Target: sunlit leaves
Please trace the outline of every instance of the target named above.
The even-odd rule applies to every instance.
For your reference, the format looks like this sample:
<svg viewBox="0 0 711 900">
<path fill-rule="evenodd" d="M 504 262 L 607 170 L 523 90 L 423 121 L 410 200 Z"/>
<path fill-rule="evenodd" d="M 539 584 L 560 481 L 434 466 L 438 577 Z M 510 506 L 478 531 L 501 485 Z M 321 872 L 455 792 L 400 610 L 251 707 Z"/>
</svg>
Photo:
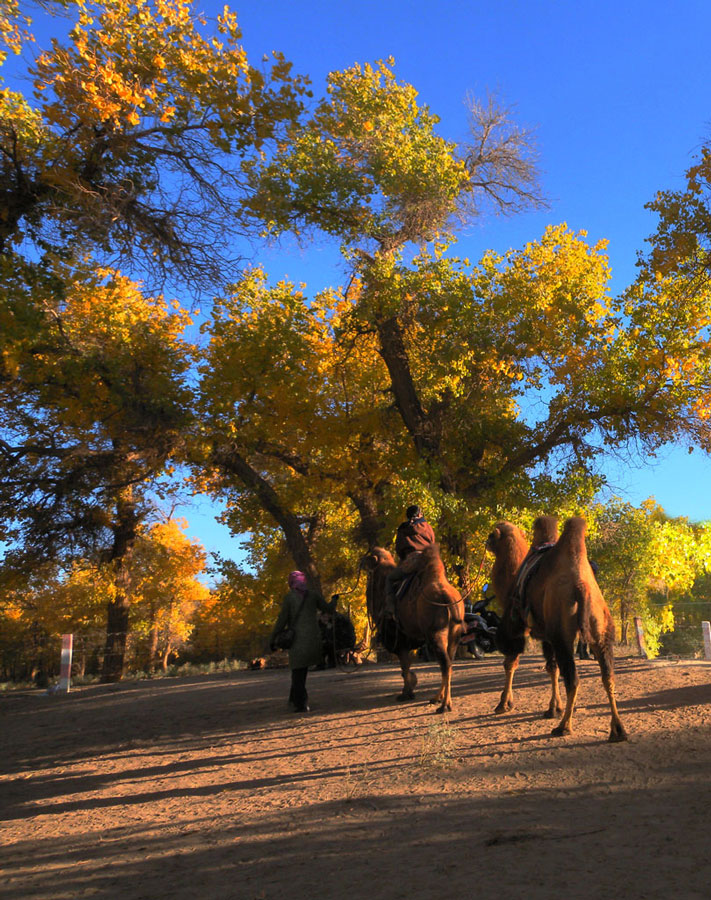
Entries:
<svg viewBox="0 0 711 900">
<path fill-rule="evenodd" d="M 2 122 L 0 172 L 8 185 L 0 212 L 0 247 L 16 240 L 19 231 L 43 246 L 85 248 L 157 271 L 165 278 L 179 271 L 184 280 L 197 284 L 209 269 L 213 278 L 220 277 L 219 252 L 225 265 L 235 263 L 228 249 L 228 237 L 240 229 L 238 210 L 245 186 L 241 165 L 250 156 L 254 162 L 265 142 L 276 138 L 300 113 L 304 82 L 291 76 L 289 63 L 276 53 L 269 68 L 258 70 L 248 64 L 235 16 L 227 7 L 212 25 L 195 14 L 189 0 L 82 2 L 75 25 L 66 40 L 54 39 L 51 49 L 40 53 L 33 70 L 36 110 L 6 95 Z"/>
<path fill-rule="evenodd" d="M 184 532 L 187 523 L 170 519 L 164 522 L 158 522 L 143 530 L 132 551 L 129 562 L 130 589 L 132 602 L 132 631 L 136 638 L 153 639 L 155 650 L 161 656 L 186 643 L 192 632 L 194 620 L 201 606 L 207 602 L 210 595 L 209 589 L 200 579 L 206 568 L 206 553 L 197 541 L 189 539 Z"/>
<path fill-rule="evenodd" d="M 2 527 L 18 529 L 28 544 L 42 547 L 42 553 L 68 552 L 80 536 L 92 542 L 111 526 L 110 511 L 120 488 L 157 478 L 182 440 L 189 407 L 185 375 L 192 351 L 181 335 L 188 318 L 160 297 L 145 296 L 137 284 L 111 270 L 70 269 L 60 264 L 54 282 L 50 276 L 33 284 L 32 302 L 21 306 L 15 302 L 22 284 L 21 271 L 0 295 L 0 310 L 14 326 L 3 352 L 5 378 L 0 382 L 4 475 L 0 496 Z"/>
<path fill-rule="evenodd" d="M 692 588 L 703 561 L 703 530 L 694 530 L 685 519 L 668 519 L 654 501 L 650 500 L 638 508 L 618 500 L 593 510 L 595 536 L 589 542 L 588 553 L 599 565 L 598 579 L 614 614 L 627 633 L 634 615 L 643 618 L 648 653 L 654 656 L 658 653 L 660 634 L 674 629 L 673 602 Z M 662 604 L 652 602 L 654 597 L 665 599 Z"/>
<path fill-rule="evenodd" d="M 398 83 L 390 66 L 382 62 L 375 66 L 357 66 L 328 76 L 328 97 L 320 103 L 310 122 L 292 133 L 270 165 L 254 174 L 259 190 L 251 206 L 256 215 L 268 218 L 270 230 L 277 232 L 297 227 L 317 228 L 341 238 L 346 246 L 374 240 L 380 247 L 394 249 L 409 241 L 429 241 L 445 230 L 456 208 L 457 199 L 468 183 L 465 166 L 455 158 L 454 145 L 435 134 L 436 118 L 416 102 L 417 91 L 410 85 Z"/>
</svg>

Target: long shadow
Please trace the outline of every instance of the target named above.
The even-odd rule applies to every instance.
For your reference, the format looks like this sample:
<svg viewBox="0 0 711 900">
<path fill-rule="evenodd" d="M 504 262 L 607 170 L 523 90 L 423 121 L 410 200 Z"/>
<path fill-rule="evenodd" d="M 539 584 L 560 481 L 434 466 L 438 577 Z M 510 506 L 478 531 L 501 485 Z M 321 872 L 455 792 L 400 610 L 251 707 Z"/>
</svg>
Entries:
<svg viewBox="0 0 711 900">
<path fill-rule="evenodd" d="M 709 866 L 704 858 L 706 814 L 711 798 L 709 767 L 700 761 L 688 774 L 655 791 L 641 791 L 636 784 L 609 791 L 605 785 L 585 784 L 562 793 L 543 789 L 457 797 L 431 793 L 425 806 L 407 793 L 387 797 L 372 791 L 361 796 L 308 804 L 301 808 L 239 818 L 229 813 L 190 821 L 187 833 L 149 826 L 110 830 L 98 848 L 90 835 L 78 834 L 57 844 L 39 835 L 2 853 L 8 896 L 95 896 L 117 900 L 160 897 L 182 900 L 198 896 L 220 898 L 339 897 L 368 885 L 368 897 L 376 900 L 416 894 L 423 897 L 469 896 L 475 883 L 477 895 L 503 897 L 667 897 L 708 897 Z"/>
</svg>

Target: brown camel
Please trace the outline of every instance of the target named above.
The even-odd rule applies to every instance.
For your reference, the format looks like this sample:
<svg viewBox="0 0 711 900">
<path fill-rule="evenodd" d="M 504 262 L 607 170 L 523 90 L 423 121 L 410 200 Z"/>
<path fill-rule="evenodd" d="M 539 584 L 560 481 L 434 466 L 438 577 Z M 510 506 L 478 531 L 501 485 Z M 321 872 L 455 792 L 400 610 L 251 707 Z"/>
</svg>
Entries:
<svg viewBox="0 0 711 900">
<path fill-rule="evenodd" d="M 417 677 L 411 670 L 411 652 L 426 643 L 434 652 L 442 674 L 441 688 L 431 702 L 438 705 L 437 713 L 451 710 L 451 675 L 452 665 L 461 636 L 464 631 L 464 606 L 459 592 L 447 581 L 444 568 L 439 552 L 439 546 L 435 544 L 420 553 L 409 556 L 406 562 L 416 572 L 412 583 L 397 603 L 397 622 L 385 614 L 387 576 L 396 566 L 393 556 L 386 550 L 376 547 L 363 560 L 361 564 L 368 574 L 366 593 L 368 614 L 385 649 L 399 657 L 404 686 L 398 699 L 404 701 L 413 700 Z"/>
<path fill-rule="evenodd" d="M 495 556 L 492 578 L 496 594 L 503 606 L 503 613 L 496 640 L 504 656 L 506 681 L 496 713 L 504 713 L 513 707 L 512 682 L 528 634 L 541 641 L 552 688 L 550 704 L 544 716 L 549 719 L 563 711 L 558 685 L 558 674 L 562 673 L 566 688 L 566 706 L 559 724 L 551 731 L 553 735 L 569 734 L 579 683 L 574 654 L 575 641 L 579 634 L 588 644 L 599 664 L 612 715 L 609 741 L 616 742 L 627 740 L 627 735 L 619 717 L 615 696 L 613 668 L 614 623 L 589 563 L 585 543 L 586 522 L 580 517 L 566 521 L 562 534 L 558 540 L 557 518 L 546 516 L 536 519 L 530 550 L 522 531 L 507 521 L 497 524 L 487 540 L 486 546 Z"/>
</svg>

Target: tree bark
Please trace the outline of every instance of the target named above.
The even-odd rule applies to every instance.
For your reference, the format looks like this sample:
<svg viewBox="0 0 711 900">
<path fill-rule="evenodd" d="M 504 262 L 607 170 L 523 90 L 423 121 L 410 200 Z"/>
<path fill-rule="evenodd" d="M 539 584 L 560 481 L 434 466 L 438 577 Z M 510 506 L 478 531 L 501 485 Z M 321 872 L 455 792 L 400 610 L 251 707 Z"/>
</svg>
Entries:
<svg viewBox="0 0 711 900">
<path fill-rule="evenodd" d="M 349 491 L 348 495 L 358 511 L 360 520 L 355 529 L 355 539 L 369 548 L 384 545 L 384 531 L 385 519 L 382 507 L 382 493 L 377 488 L 370 490 L 357 490 Z"/>
<path fill-rule="evenodd" d="M 124 675 L 125 656 L 129 623 L 129 609 L 130 603 L 123 589 L 118 587 L 123 575 L 118 571 L 114 579 L 118 589 L 115 599 L 109 602 L 107 608 L 107 628 L 105 649 L 101 683 L 112 683 L 120 681 Z"/>
<path fill-rule="evenodd" d="M 443 540 L 452 555 L 460 558 L 463 562 L 453 563 L 453 571 L 459 589 L 463 596 L 469 589 L 471 581 L 470 572 L 471 554 L 465 534 L 461 531 L 453 532 L 449 531 L 445 533 Z"/>
<path fill-rule="evenodd" d="M 157 662 L 158 650 L 158 627 L 154 620 L 151 624 L 150 630 L 148 654 L 148 670 L 151 674 L 155 671 Z M 153 611 L 153 617 L 155 617 L 155 613 Z"/>
<path fill-rule="evenodd" d="M 127 488 L 122 493 L 116 503 L 116 516 L 113 526 L 113 543 L 108 555 L 108 562 L 113 566 L 115 595 L 108 603 L 106 640 L 101 683 L 111 683 L 120 681 L 124 673 L 126 647 L 129 625 L 129 611 L 130 607 L 128 557 L 135 541 L 139 517 L 131 489 Z"/>
<path fill-rule="evenodd" d="M 384 361 L 389 373 L 395 402 L 404 424 L 412 438 L 419 456 L 430 462 L 438 461 L 440 453 L 441 433 L 441 423 L 440 416 L 425 412 L 416 389 L 409 363 L 409 358 L 401 325 L 396 315 L 377 322 L 380 354 Z"/>
<path fill-rule="evenodd" d="M 629 646 L 628 634 L 629 628 L 629 610 L 627 601 L 623 599 L 620 605 L 621 631 L 621 643 L 625 646 Z"/>
</svg>

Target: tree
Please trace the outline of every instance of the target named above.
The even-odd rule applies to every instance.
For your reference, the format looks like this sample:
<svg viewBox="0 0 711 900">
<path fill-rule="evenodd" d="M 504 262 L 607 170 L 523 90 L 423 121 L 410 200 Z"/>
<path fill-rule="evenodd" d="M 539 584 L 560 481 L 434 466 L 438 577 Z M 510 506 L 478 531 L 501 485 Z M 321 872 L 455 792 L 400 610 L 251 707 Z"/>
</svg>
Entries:
<svg viewBox="0 0 711 900">
<path fill-rule="evenodd" d="M 217 301 L 205 330 L 210 336 L 201 367 L 201 419 L 209 454 L 202 486 L 227 498 L 227 519 L 234 531 L 268 532 L 277 525 L 281 528 L 291 557 L 319 586 L 320 574 L 317 559 L 329 558 L 329 580 L 352 567 L 349 539 L 356 527 L 369 542 L 375 543 L 383 528 L 377 498 L 386 490 L 403 449 L 396 433 L 385 433 L 393 418 L 380 364 L 371 342 L 348 350 L 340 346 L 336 337 L 344 313 L 350 311 L 351 302 L 325 293 L 311 301 L 287 282 L 268 288 L 264 273 L 257 269 L 244 275 L 227 298 Z M 265 560 L 252 561 L 262 569 Z"/>
<path fill-rule="evenodd" d="M 0 568 L 0 656 L 4 673 L 13 680 L 34 679 L 46 686 L 48 676 L 58 671 L 60 662 L 60 635 L 71 632 L 74 637 L 74 657 L 82 676 L 91 658 L 98 658 L 102 624 L 105 628 L 106 605 L 114 589 L 110 571 L 92 564 L 86 560 L 78 560 L 66 568 L 52 561 L 37 564 L 31 571 L 20 571 L 7 564 Z"/>
<path fill-rule="evenodd" d="M 397 256 L 409 242 L 435 240 L 476 194 L 492 194 L 500 205 L 517 204 L 529 189 L 532 197 L 536 190 L 533 169 L 523 163 L 522 134 L 508 128 L 500 141 L 493 135 L 498 127 L 507 128 L 498 109 L 472 109 L 479 132 L 475 149 L 459 158 L 457 148 L 435 135 L 436 118 L 416 103 L 416 92 L 412 86 L 398 84 L 389 66 L 358 66 L 329 76 L 329 97 L 320 103 L 310 121 L 295 125 L 273 159 L 253 171 L 253 191 L 244 208 L 257 221 L 267 220 L 267 231 L 274 234 L 287 230 L 319 229 L 340 238 L 355 268 L 350 288 L 330 299 L 337 308 L 337 356 L 364 359 L 375 347 L 391 371 L 402 364 L 396 344 L 400 337 L 400 324 L 391 314 L 382 322 L 381 333 L 359 322 L 352 328 L 348 321 L 378 293 L 367 286 L 377 278 L 385 282 Z M 350 500 L 361 516 L 361 530 L 372 544 L 384 522 L 383 495 L 385 481 L 367 475 L 357 480 Z M 390 390 L 381 364 L 377 375 L 378 391 Z M 407 385 L 394 391 L 396 402 L 402 414 Z M 513 161 L 515 146 L 519 146 L 516 175 L 505 160 Z M 372 442 L 365 431 L 356 432 L 364 443 Z M 245 476 L 257 490 L 257 481 L 245 472 Z M 376 409 L 388 407 L 380 396 Z M 501 177 L 503 187 L 496 189 L 493 182 Z M 261 496 L 267 495 L 262 481 Z"/>
<path fill-rule="evenodd" d="M 199 580 L 206 568 L 206 554 L 198 542 L 189 540 L 184 533 L 185 524 L 171 520 L 140 525 L 130 554 L 123 562 L 126 575 L 125 583 L 117 584 L 115 566 L 101 559 L 79 559 L 66 566 L 49 561 L 29 572 L 19 572 L 6 564 L 0 571 L 0 615 L 3 637 L 0 647 L 3 669 L 14 670 L 15 677 L 33 677 L 41 672 L 47 674 L 59 666 L 59 635 L 72 632 L 74 638 L 74 655 L 81 675 L 89 662 L 96 666 L 102 652 L 101 627 L 105 627 L 107 606 L 114 604 L 122 590 L 128 594 L 131 608 L 131 653 L 133 665 L 153 670 L 159 659 L 165 669 L 169 657 L 184 647 L 192 632 L 193 620 L 210 595 L 209 588 Z"/>
<path fill-rule="evenodd" d="M 134 621 L 132 631 L 135 638 L 147 640 L 147 669 L 153 671 L 159 659 L 165 672 L 170 657 L 186 644 L 192 632 L 194 619 L 200 608 L 210 597 L 210 589 L 198 579 L 206 570 L 206 553 L 198 541 L 188 539 L 184 533 L 187 522 L 169 519 L 164 522 L 157 522 L 142 531 L 136 541 L 130 560 L 129 579 Z"/>
<path fill-rule="evenodd" d="M 161 297 L 145 297 L 138 285 L 113 271 L 98 271 L 73 283 L 61 301 L 51 294 L 41 312 L 33 305 L 33 327 L 27 330 L 26 344 L 12 357 L 6 356 L 6 378 L 0 381 L 3 402 L 0 414 L 0 448 L 4 473 L 0 488 L 0 520 L 3 537 L 30 566 L 39 558 L 99 555 L 113 568 L 116 590 L 109 601 L 104 676 L 109 681 L 121 676 L 128 623 L 127 560 L 140 523 L 151 507 L 146 493 L 162 476 L 170 459 L 178 454 L 189 415 L 189 395 L 184 378 L 190 362 L 190 347 L 182 338 L 187 314 Z M 10 315 L 18 310 L 6 293 Z"/>
<path fill-rule="evenodd" d="M 416 105 L 414 88 L 397 84 L 391 71 L 382 64 L 378 69 L 358 67 L 330 76 L 329 93 L 310 122 L 261 173 L 252 203 L 272 212 L 271 230 L 317 228 L 340 239 L 362 290 L 353 317 L 353 332 L 374 334 L 387 369 L 398 410 L 419 457 L 434 468 L 444 492 L 461 492 L 461 475 L 447 457 L 446 422 L 462 420 L 455 412 L 457 391 L 465 377 L 475 384 L 487 353 L 497 378 L 526 382 L 503 392 L 509 400 L 522 395 L 522 388 L 554 390 L 553 402 L 543 401 L 549 414 L 531 427 L 501 436 L 511 446 L 492 473 L 475 464 L 486 456 L 486 442 L 471 435 L 463 442 L 475 465 L 467 464 L 465 492 L 478 495 L 507 474 L 542 465 L 560 448 L 570 450 L 583 460 L 595 449 L 589 435 L 610 446 L 625 442 L 635 426 L 653 451 L 662 425 L 672 429 L 672 437 L 702 427 L 708 346 L 704 330 L 709 290 L 688 297 L 677 279 L 639 280 L 619 298 L 608 297 L 609 274 L 603 243 L 592 249 L 562 226 L 548 229 L 542 239 L 501 259 L 489 254 L 471 275 L 460 261 L 442 256 L 447 240 L 446 230 L 456 212 L 485 190 L 484 149 L 473 157 L 483 169 L 464 166 L 464 153 L 434 134 L 435 118 Z M 431 363 L 430 346 L 422 354 L 419 343 L 434 328 L 450 328 L 448 363 L 461 378 L 459 385 L 426 377 L 419 356 Z M 409 261 L 403 255 L 407 244 L 431 241 L 434 249 Z M 687 393 L 683 363 L 701 376 Z M 515 185 L 519 169 L 512 165 L 507 183 Z M 318 166 L 311 168 L 312 148 L 317 146 Z M 671 341 L 672 353 L 662 351 Z"/>
<path fill-rule="evenodd" d="M 241 36 L 235 16 L 226 6 L 210 35 L 205 20 L 194 15 L 189 0 L 78 2 L 76 22 L 64 44 L 54 40 L 51 50 L 41 53 L 30 71 L 38 104 L 34 107 L 20 94 L 5 90 L 0 97 L 0 254 L 34 255 L 83 248 L 102 254 L 114 267 L 138 266 L 142 275 L 150 271 L 161 277 L 180 275 L 184 283 L 193 284 L 224 278 L 242 222 L 237 213 L 245 189 L 245 169 L 300 111 L 304 82 L 289 75 L 290 65 L 277 53 L 266 72 L 251 67 L 239 42 Z"/>
<path fill-rule="evenodd" d="M 706 290 L 711 272 L 711 146 L 707 140 L 702 145 L 700 152 L 692 165 L 685 174 L 686 186 L 680 190 L 661 190 L 646 207 L 658 216 L 657 230 L 647 239 L 650 246 L 649 252 L 640 258 L 640 265 L 647 278 L 666 277 L 672 275 L 686 283 L 691 291 L 698 289 Z"/>
<path fill-rule="evenodd" d="M 661 635 L 674 627 L 674 602 L 691 589 L 699 569 L 699 547 L 694 530 L 685 519 L 669 519 L 652 499 L 638 508 L 620 501 L 614 501 L 593 511 L 593 538 L 589 541 L 588 554 L 599 564 L 598 578 L 613 612 L 620 624 L 622 641 L 627 645 L 632 616 L 642 617 L 647 648 L 651 656 L 658 655 Z"/>
<path fill-rule="evenodd" d="M 516 201 L 539 198 L 521 141 L 507 154 L 481 125 L 476 152 L 455 146 L 436 135 L 436 118 L 417 104 L 413 86 L 398 83 L 390 67 L 356 67 L 329 76 L 328 94 L 308 121 L 294 128 L 275 156 L 253 171 L 253 191 L 245 207 L 257 218 L 267 218 L 270 234 L 322 232 L 338 239 L 352 272 L 346 286 L 330 295 L 336 323 L 334 347 L 343 354 L 377 352 L 383 365 L 374 378 L 392 399 L 400 421 L 398 443 L 406 436 L 414 455 L 399 458 L 393 471 L 435 510 L 443 538 L 466 572 L 469 553 L 466 536 L 496 509 L 585 505 L 602 483 L 596 464 L 603 452 L 627 449 L 633 437 L 647 454 L 674 439 L 706 444 L 709 401 L 709 291 L 689 293 L 677 277 L 640 278 L 617 298 L 609 296 L 609 269 L 603 241 L 593 248 L 563 225 L 548 228 L 541 239 L 500 257 L 489 252 L 476 267 L 447 253 L 450 227 L 474 199 L 487 197 L 487 146 L 493 159 L 510 160 L 504 183 Z M 253 495 L 265 501 L 270 477 L 262 456 L 250 458 Z M 244 410 L 263 402 L 263 386 L 256 382 Z M 384 520 L 385 492 L 381 489 L 377 519 Z M 307 491 L 305 470 L 292 482 Z M 282 462 L 290 448 L 281 447 Z"/>
<path fill-rule="evenodd" d="M 289 75 L 290 65 L 276 53 L 269 68 L 261 72 L 248 64 L 234 15 L 225 7 L 212 34 L 186 0 L 82 2 L 76 3 L 76 22 L 64 44 L 57 41 L 31 67 L 36 103 L 11 90 L 0 91 L 0 325 L 0 385 L 5 401 L 0 429 L 3 470 L 0 526 L 6 539 L 22 542 L 24 555 L 100 547 L 113 568 L 117 590 L 108 607 L 105 679 L 121 677 L 129 607 L 125 565 L 146 509 L 146 487 L 163 473 L 185 430 L 187 408 L 184 374 L 189 360 L 177 334 L 185 321 L 178 312 L 169 314 L 162 298 L 148 299 L 115 266 L 133 267 L 145 277 L 181 279 L 182 286 L 199 286 L 228 274 L 235 234 L 244 228 L 239 213 L 249 167 L 300 111 L 304 82 Z M 1 8 L 2 33 L 15 50 L 23 35 L 17 7 L 11 2 Z"/>
<path fill-rule="evenodd" d="M 278 614 L 285 590 L 285 580 L 280 577 L 278 568 L 270 568 L 256 575 L 244 571 L 231 560 L 219 559 L 216 568 L 217 581 L 209 596 L 196 613 L 191 643 L 192 653 L 199 659 L 219 660 L 230 657 L 248 659 L 263 654 L 267 649 L 268 636 Z"/>
</svg>

